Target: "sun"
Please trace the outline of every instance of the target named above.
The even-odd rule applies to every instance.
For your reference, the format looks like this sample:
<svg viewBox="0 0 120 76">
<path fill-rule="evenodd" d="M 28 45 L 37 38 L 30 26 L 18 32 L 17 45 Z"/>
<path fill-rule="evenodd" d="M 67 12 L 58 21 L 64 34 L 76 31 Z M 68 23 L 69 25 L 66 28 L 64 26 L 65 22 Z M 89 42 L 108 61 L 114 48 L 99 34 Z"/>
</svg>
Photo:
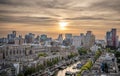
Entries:
<svg viewBox="0 0 120 76">
<path fill-rule="evenodd" d="M 60 24 L 59 25 L 61 30 L 65 30 L 67 25 L 68 25 L 68 23 L 63 21 L 62 21 L 58 23 Z"/>
</svg>

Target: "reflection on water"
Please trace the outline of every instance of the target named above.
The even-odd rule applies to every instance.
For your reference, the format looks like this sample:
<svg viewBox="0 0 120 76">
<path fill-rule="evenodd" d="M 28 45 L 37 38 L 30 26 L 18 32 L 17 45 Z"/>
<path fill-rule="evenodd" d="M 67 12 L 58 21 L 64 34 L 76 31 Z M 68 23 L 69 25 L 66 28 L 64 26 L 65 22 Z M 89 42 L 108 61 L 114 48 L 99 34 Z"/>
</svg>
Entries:
<svg viewBox="0 0 120 76">
<path fill-rule="evenodd" d="M 76 69 L 74 69 L 72 68 L 78 64 L 78 63 L 82 63 L 80 61 L 72 65 L 67 67 L 66 69 L 62 70 L 59 71 L 57 75 L 58 76 L 65 76 L 66 71 L 76 72 L 80 70 Z"/>
</svg>

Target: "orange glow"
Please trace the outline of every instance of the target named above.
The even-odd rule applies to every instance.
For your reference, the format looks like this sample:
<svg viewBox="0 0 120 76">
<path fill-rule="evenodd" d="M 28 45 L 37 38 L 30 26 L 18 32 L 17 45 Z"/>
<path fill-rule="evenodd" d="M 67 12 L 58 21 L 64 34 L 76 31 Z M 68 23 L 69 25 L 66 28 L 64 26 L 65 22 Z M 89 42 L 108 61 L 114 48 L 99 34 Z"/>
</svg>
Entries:
<svg viewBox="0 0 120 76">
<path fill-rule="evenodd" d="M 63 21 L 62 21 L 58 23 L 60 24 L 59 25 L 61 30 L 65 30 L 67 25 L 68 25 L 68 23 Z"/>
</svg>

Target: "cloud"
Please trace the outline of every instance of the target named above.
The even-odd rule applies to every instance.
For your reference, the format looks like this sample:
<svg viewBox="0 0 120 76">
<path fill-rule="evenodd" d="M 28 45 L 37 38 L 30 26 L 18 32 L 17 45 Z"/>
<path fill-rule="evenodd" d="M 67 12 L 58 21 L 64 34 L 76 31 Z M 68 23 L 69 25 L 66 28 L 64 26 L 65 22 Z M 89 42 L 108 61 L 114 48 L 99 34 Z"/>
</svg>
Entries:
<svg viewBox="0 0 120 76">
<path fill-rule="evenodd" d="M 97 21 L 95 20 L 102 21 L 120 21 L 120 19 L 119 18 L 113 19 L 111 19 L 103 17 L 96 17 L 86 16 L 82 16 L 84 17 L 79 17 L 69 18 L 65 18 L 65 20 L 80 20 L 93 21 Z"/>
<path fill-rule="evenodd" d="M 72 30 L 74 27 L 74 30 L 77 30 L 81 28 L 82 26 L 79 25 L 88 26 L 89 24 L 94 26 L 89 26 L 89 28 L 95 26 L 100 25 L 105 27 L 106 29 L 110 27 L 107 26 L 109 25 L 113 27 L 119 27 L 120 23 L 119 24 L 120 18 L 119 19 L 120 8 L 120 0 L 0 0 L 0 24 L 5 24 L 0 26 L 4 26 L 6 23 L 9 27 L 9 25 L 14 24 L 19 24 L 20 27 L 20 24 L 22 28 L 22 25 L 30 25 L 28 26 L 38 25 L 42 27 L 47 26 L 51 26 L 51 27 L 56 25 L 59 21 L 64 20 L 65 20 L 72 24 L 68 26 L 72 26 L 73 27 L 69 27 L 69 30 Z M 99 29 L 101 27 L 96 27 L 94 28 Z M 74 26 L 72 25 L 76 25 Z M 7 30 L 6 28 L 5 30 Z M 92 29 L 94 30 L 96 29 Z M 1 31 L 0 33 L 2 33 Z"/>
<path fill-rule="evenodd" d="M 17 0 L 0 0 L 0 5 L 4 5 L 13 6 L 17 7 L 15 6 L 30 6 L 30 5 L 28 1 L 28 0 L 23 1 Z"/>
<path fill-rule="evenodd" d="M 56 19 L 49 17 L 36 17 L 22 16 L 24 17 L 20 16 L 13 16 L 15 17 L 11 16 L 2 16 L 1 14 L 0 18 L 0 22 L 11 23 L 15 23 L 28 24 L 42 24 L 47 25 L 56 23 L 58 21 Z"/>
<path fill-rule="evenodd" d="M 91 5 L 91 9 L 95 9 L 99 10 L 108 11 L 120 12 L 120 0 L 103 0 L 100 2 L 94 3 Z"/>
<path fill-rule="evenodd" d="M 8 19 L 13 16 L 14 19 L 14 16 L 18 16 L 19 20 L 24 20 L 23 19 L 23 15 L 24 16 L 29 18 L 31 15 L 36 17 L 36 15 L 40 17 L 51 17 L 57 19 L 75 20 L 90 20 L 88 21 L 96 20 L 119 20 L 118 15 L 120 15 L 115 13 L 115 12 L 119 12 L 120 8 L 120 1 L 118 0 L 93 0 L 75 0 L 33 0 L 22 0 L 24 1 L 16 0 L 0 0 L 0 7 L 1 5 L 0 11 L 0 15 L 2 15 L 6 17 L 8 16 Z M 2 16 L 0 19 L 3 21 L 5 20 Z M 30 19 L 24 18 L 25 19 L 32 21 L 32 19 Z M 33 17 L 33 21 L 35 22 L 38 20 L 35 21 L 34 20 L 34 19 Z M 113 19 L 110 18 L 111 15 Z M 16 22 L 18 21 L 13 21 Z M 113 16 L 114 14 L 114 18 Z M 41 20 L 40 18 L 39 20 Z M 24 21 L 20 21 L 22 22 Z M 22 17 L 19 17 L 20 16 Z M 7 21 L 7 18 L 6 19 Z M 44 22 L 44 19 L 43 20 Z"/>
<path fill-rule="evenodd" d="M 104 18 L 99 18 L 95 17 L 83 16 L 85 17 L 80 17 L 70 18 L 66 18 L 66 20 L 108 20 Z"/>
</svg>

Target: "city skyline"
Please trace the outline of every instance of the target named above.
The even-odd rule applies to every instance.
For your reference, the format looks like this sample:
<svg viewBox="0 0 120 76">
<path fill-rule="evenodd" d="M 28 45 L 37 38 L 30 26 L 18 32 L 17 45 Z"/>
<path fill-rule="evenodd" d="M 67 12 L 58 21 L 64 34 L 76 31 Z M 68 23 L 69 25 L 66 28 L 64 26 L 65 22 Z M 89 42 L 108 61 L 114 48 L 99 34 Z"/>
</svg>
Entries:
<svg viewBox="0 0 120 76">
<path fill-rule="evenodd" d="M 83 32 L 78 34 L 70 33 L 60 33 L 58 34 L 54 37 L 53 37 L 50 35 L 45 33 L 37 34 L 32 32 L 28 32 L 24 34 L 20 34 L 20 32 L 15 30 L 14 30 L 13 30 L 8 33 L 4 35 L 6 36 L 1 36 L 0 38 L 7 38 L 9 34 L 12 34 L 13 32 L 14 31 L 16 32 L 16 37 L 22 36 L 20 37 L 25 38 L 25 36 L 29 34 L 33 34 L 35 37 L 36 38 L 38 37 L 36 36 L 46 35 L 50 38 L 56 39 L 60 36 L 58 35 L 62 35 L 65 40 L 65 35 L 68 34 L 72 34 L 72 37 L 76 36 L 80 36 L 81 34 L 85 34 L 84 35 L 88 32 L 91 30 L 89 30 L 84 33 Z M 105 35 L 103 39 L 101 40 L 105 40 L 106 38 L 106 33 L 110 31 L 109 29 L 108 31 L 106 31 L 104 35 Z M 117 33 L 117 29 L 116 28 L 112 28 L 112 29 L 116 29 L 116 34 L 118 37 L 119 40 L 119 35 Z M 94 32 L 92 30 L 91 32 L 94 34 Z M 95 34 L 96 39 L 100 39 L 96 37 L 96 36 Z"/>
<path fill-rule="evenodd" d="M 23 35 L 23 36 L 28 33 L 30 32 L 35 34 L 38 35 L 42 34 L 46 34 L 51 37 L 56 38 L 58 37 L 58 34 L 72 33 L 74 35 L 78 35 L 81 33 L 86 33 L 86 31 L 93 31 L 93 32 L 96 36 L 97 39 L 105 39 L 105 33 L 112 28 L 117 28 L 117 35 L 119 35 L 120 36 L 120 21 L 119 17 L 120 9 L 120 1 L 118 0 L 93 0 L 95 1 L 91 0 L 67 0 L 36 0 L 32 1 L 26 0 L 22 1 L 16 0 L 0 0 L 0 37 L 6 37 L 7 34 L 13 30 L 19 31 L 18 32 L 18 34 Z"/>
</svg>

